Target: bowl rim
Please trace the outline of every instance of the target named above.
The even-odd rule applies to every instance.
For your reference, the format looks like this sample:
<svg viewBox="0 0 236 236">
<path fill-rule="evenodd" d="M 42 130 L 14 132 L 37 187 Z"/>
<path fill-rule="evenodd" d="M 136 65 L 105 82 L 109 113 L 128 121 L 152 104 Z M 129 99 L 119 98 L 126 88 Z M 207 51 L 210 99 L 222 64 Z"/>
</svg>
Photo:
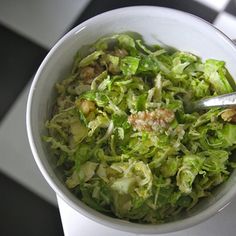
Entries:
<svg viewBox="0 0 236 236">
<path fill-rule="evenodd" d="M 143 10 L 160 11 L 177 15 L 177 16 L 186 17 L 207 27 L 212 31 L 213 31 L 236 52 L 236 47 L 229 37 L 228 37 L 218 29 L 208 22 L 201 18 L 192 14 L 178 10 L 170 8 L 154 6 L 133 6 L 120 8 L 102 13 L 87 20 L 78 25 L 65 34 L 50 50 L 38 69 L 34 77 L 28 96 L 26 114 L 26 124 L 29 143 L 36 163 L 42 174 L 50 186 L 60 198 L 64 201 L 71 207 L 78 212 L 92 220 L 103 225 L 119 230 L 139 234 L 153 234 L 168 233 L 189 228 L 206 220 L 227 206 L 231 201 L 231 200 L 236 193 L 236 189 L 231 189 L 221 198 L 207 209 L 193 216 L 184 219 L 162 224 L 153 225 L 149 224 L 142 224 L 134 223 L 107 216 L 89 207 L 70 193 L 68 189 L 66 190 L 65 186 L 56 178 L 54 173 L 50 174 L 50 170 L 42 161 L 38 154 L 37 148 L 34 139 L 34 135 L 32 131 L 32 105 L 35 99 L 34 92 L 37 88 L 38 81 L 39 81 L 43 70 L 46 66 L 49 60 L 60 47 L 69 39 L 73 37 L 96 20 L 106 17 L 113 14 L 128 14 L 131 12 L 142 13 Z M 54 172 L 52 168 L 51 167 L 51 172 Z"/>
</svg>

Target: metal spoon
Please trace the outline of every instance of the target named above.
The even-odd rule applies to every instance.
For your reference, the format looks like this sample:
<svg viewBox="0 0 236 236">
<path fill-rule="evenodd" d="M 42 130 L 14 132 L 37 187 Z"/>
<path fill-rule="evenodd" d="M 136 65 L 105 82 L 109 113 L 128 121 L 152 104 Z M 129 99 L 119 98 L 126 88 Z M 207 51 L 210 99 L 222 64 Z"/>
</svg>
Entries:
<svg viewBox="0 0 236 236">
<path fill-rule="evenodd" d="M 187 112 L 191 113 L 191 112 L 200 110 L 209 109 L 215 107 L 225 107 L 223 108 L 232 107 L 236 107 L 236 92 L 232 92 L 234 93 L 226 94 L 222 95 L 200 100 L 192 103 L 186 104 L 185 108 Z M 233 39 L 232 41 L 236 44 L 236 39 Z"/>
<path fill-rule="evenodd" d="M 196 101 L 192 103 L 186 104 L 186 108 L 185 106 L 187 112 L 191 113 L 191 112 L 200 110 L 209 109 L 215 107 L 225 107 L 223 108 L 232 107 L 236 107 L 236 92 L 232 92 L 234 93 L 226 94 L 222 95 L 200 100 Z"/>
</svg>

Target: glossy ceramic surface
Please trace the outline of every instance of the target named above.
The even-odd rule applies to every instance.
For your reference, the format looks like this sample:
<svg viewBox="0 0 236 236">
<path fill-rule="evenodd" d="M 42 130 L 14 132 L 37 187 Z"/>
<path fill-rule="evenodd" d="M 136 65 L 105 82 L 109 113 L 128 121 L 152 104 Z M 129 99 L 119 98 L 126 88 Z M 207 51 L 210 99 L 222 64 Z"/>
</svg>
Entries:
<svg viewBox="0 0 236 236">
<path fill-rule="evenodd" d="M 56 169 L 46 145 L 41 140 L 42 135 L 46 133 L 44 125 L 45 121 L 49 118 L 50 112 L 55 96 L 54 86 L 55 82 L 64 78 L 68 73 L 71 67 L 74 55 L 80 47 L 93 42 L 104 35 L 130 31 L 137 32 L 142 35 L 147 43 L 162 43 L 182 50 L 191 52 L 203 58 L 215 58 L 225 61 L 232 76 L 236 79 L 236 49 L 232 41 L 211 25 L 200 19 L 189 14 L 174 10 L 165 8 L 141 6 L 143 7 L 134 7 L 124 8 L 108 12 L 97 16 L 81 24 L 68 33 L 54 46 L 45 59 L 38 70 L 33 81 L 28 100 L 27 111 L 27 128 L 30 145 L 36 162 L 46 180 L 58 195 L 77 211 L 95 221 L 110 227 L 139 234 L 154 234 L 171 232 L 187 228 L 205 220 L 219 211 L 230 202 L 236 191 L 235 180 L 236 182 L 236 172 L 233 173 L 228 181 L 214 192 L 213 197 L 207 199 L 203 201 L 187 215 L 176 221 L 159 225 L 144 225 L 132 223 L 107 216 L 100 213 L 88 207 L 73 195 L 65 186 L 62 180 L 60 172 Z"/>
</svg>

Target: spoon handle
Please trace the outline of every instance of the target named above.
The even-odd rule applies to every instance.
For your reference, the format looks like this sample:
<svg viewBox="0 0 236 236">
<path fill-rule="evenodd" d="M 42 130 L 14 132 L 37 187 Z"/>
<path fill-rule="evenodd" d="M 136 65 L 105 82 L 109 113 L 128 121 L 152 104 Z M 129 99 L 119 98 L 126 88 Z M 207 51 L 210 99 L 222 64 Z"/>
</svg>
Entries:
<svg viewBox="0 0 236 236">
<path fill-rule="evenodd" d="M 226 94 L 222 95 L 205 99 L 200 100 L 193 103 L 193 105 L 192 109 L 194 110 L 198 110 L 216 107 L 236 107 L 236 92 L 232 92 L 234 93 Z"/>
</svg>

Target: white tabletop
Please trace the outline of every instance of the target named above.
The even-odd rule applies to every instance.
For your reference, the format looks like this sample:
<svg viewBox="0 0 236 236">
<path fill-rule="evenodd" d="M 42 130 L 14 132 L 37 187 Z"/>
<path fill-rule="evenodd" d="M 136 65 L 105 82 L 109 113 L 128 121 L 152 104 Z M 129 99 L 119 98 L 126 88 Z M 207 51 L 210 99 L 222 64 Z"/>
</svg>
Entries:
<svg viewBox="0 0 236 236">
<path fill-rule="evenodd" d="M 93 235 L 98 236 L 133 236 L 137 234 L 128 233 L 109 228 L 105 226 L 99 224 L 85 217 L 76 211 L 61 199 L 57 196 L 64 232 L 65 236 L 89 236 Z M 165 234 L 160 234 L 163 236 L 225 236 L 236 236 L 236 222 L 235 218 L 236 214 L 236 197 L 234 200 L 226 208 L 222 209 L 219 213 L 208 220 L 198 225 L 183 231 L 179 231 L 175 233 Z"/>
</svg>

